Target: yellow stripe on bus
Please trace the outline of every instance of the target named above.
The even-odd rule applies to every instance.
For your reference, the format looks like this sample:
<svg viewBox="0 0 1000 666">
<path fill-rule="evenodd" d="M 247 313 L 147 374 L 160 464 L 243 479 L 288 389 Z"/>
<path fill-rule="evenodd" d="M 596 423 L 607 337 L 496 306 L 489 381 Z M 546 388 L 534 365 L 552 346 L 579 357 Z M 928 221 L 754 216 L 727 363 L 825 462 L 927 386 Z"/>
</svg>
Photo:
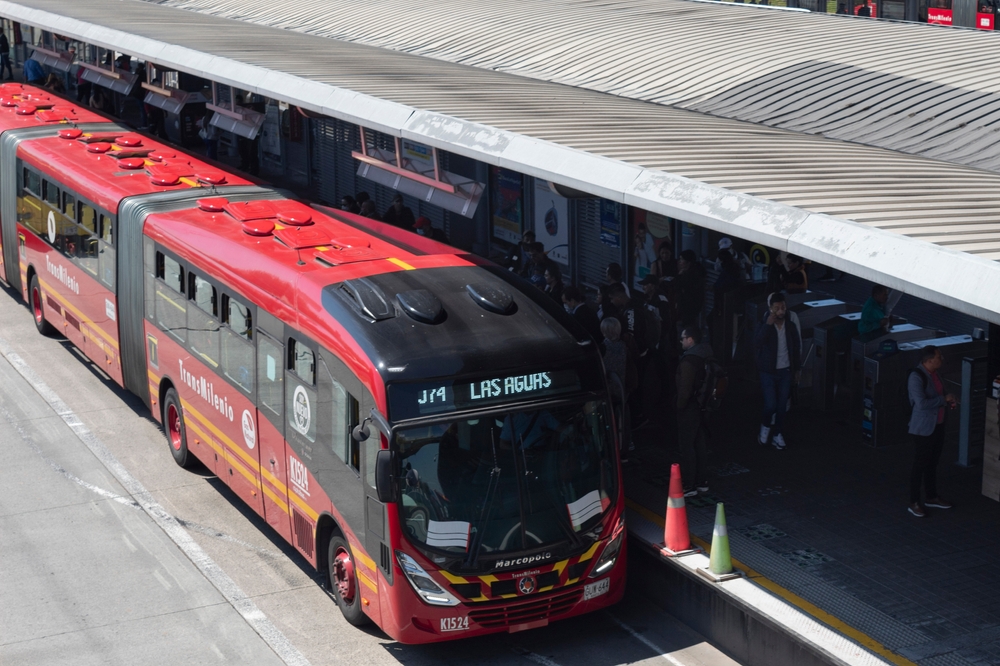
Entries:
<svg viewBox="0 0 1000 666">
<path fill-rule="evenodd" d="M 386 260 L 405 270 L 415 270 L 415 267 L 399 259 L 390 257 Z"/>
<path fill-rule="evenodd" d="M 60 303 L 66 309 L 74 313 L 79 320 L 95 331 L 112 345 L 117 352 L 119 347 L 117 341 L 106 332 L 95 324 L 91 319 L 70 303 L 55 290 L 47 281 L 42 278 L 40 273 L 36 273 L 40 284 L 45 288 L 47 295 L 52 297 Z"/>
<path fill-rule="evenodd" d="M 377 585 L 366 576 L 362 571 L 358 570 L 357 573 L 360 580 L 375 593 L 378 594 L 378 590 Z"/>
</svg>

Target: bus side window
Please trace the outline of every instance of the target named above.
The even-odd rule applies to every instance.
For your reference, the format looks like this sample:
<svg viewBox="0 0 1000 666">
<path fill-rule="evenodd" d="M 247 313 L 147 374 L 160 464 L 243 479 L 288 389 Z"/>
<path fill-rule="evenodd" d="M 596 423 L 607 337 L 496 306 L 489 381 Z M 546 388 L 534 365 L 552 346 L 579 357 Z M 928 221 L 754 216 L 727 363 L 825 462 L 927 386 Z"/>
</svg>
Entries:
<svg viewBox="0 0 1000 666">
<path fill-rule="evenodd" d="M 50 181 L 46 180 L 43 182 L 44 196 L 45 201 L 54 208 L 59 209 L 60 205 L 60 192 L 58 187 Z"/>
<path fill-rule="evenodd" d="M 96 211 L 91 206 L 79 201 L 77 218 L 81 231 L 80 247 L 78 254 L 81 266 L 95 277 L 98 273 L 98 257 L 97 222 Z"/>
<path fill-rule="evenodd" d="M 189 298 L 194 301 L 195 307 L 187 307 L 188 323 L 188 339 L 191 350 L 214 368 L 219 367 L 220 333 L 219 321 L 214 316 L 217 311 L 215 287 L 193 273 L 188 273 L 189 293 Z"/>
<path fill-rule="evenodd" d="M 281 348 L 268 337 L 262 335 L 257 337 L 258 343 L 258 387 L 259 405 L 270 413 L 274 418 L 275 423 L 280 424 L 283 411 L 283 368 L 282 360 L 283 354 Z"/>
<path fill-rule="evenodd" d="M 155 295 L 155 319 L 158 326 L 182 342 L 186 342 L 186 333 L 187 323 L 186 318 L 187 302 L 183 295 L 184 270 L 178 262 L 158 251 L 157 256 L 157 277 Z"/>
<path fill-rule="evenodd" d="M 305 437 L 310 442 L 316 442 L 317 421 L 316 417 L 317 393 L 313 388 L 314 380 L 315 356 L 312 350 L 293 339 L 289 339 L 288 352 L 288 360 L 289 380 L 286 387 L 286 399 L 289 405 L 287 421 L 291 429 Z"/>
<path fill-rule="evenodd" d="M 329 394 L 329 405 L 324 407 L 330 410 L 331 418 L 330 445 L 332 450 L 342 462 L 350 464 L 357 469 L 356 465 L 352 464 L 358 444 L 351 435 L 353 428 L 357 423 L 357 402 L 340 383 L 335 380 L 329 370 L 325 361 L 320 358 L 320 392 L 322 401 Z"/>
<path fill-rule="evenodd" d="M 99 277 L 102 282 L 111 289 L 115 289 L 115 273 L 116 269 L 115 260 L 114 238 L 112 230 L 113 224 L 113 219 L 107 215 L 101 214 L 100 217 L 101 239 L 104 243 L 99 246 Z M 183 289 L 177 289 L 182 293 Z"/>
<path fill-rule="evenodd" d="M 110 245 L 114 245 L 113 226 L 113 221 L 111 217 L 101 214 L 100 216 L 101 240 Z"/>
<path fill-rule="evenodd" d="M 313 351 L 304 345 L 291 338 L 289 348 L 290 369 L 302 380 L 311 385 L 315 385 L 315 357 Z"/>
<path fill-rule="evenodd" d="M 60 209 L 62 216 L 57 216 L 57 243 L 68 256 L 75 257 L 81 252 L 86 236 L 82 235 L 80 230 L 76 223 L 75 210 L 76 205 L 74 196 L 68 192 L 62 191 L 62 205 Z"/>
<path fill-rule="evenodd" d="M 249 308 L 230 296 L 223 295 L 223 318 L 227 327 L 222 330 L 222 357 L 223 373 L 247 392 L 252 392 L 254 372 L 254 352 L 251 340 L 253 328 L 252 314 Z"/>
<path fill-rule="evenodd" d="M 22 169 L 24 191 L 18 199 L 18 221 L 23 224 L 37 234 L 44 237 L 47 233 L 45 216 L 42 215 L 41 195 L 42 191 L 42 181 L 38 174 L 27 168 Z"/>
</svg>

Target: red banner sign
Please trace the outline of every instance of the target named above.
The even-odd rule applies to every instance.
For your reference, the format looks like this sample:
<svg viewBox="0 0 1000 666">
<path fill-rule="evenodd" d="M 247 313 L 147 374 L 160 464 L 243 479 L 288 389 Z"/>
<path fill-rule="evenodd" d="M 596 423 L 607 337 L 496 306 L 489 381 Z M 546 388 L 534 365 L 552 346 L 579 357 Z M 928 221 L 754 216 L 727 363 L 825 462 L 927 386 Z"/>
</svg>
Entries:
<svg viewBox="0 0 1000 666">
<path fill-rule="evenodd" d="M 948 9 L 928 8 L 928 24 L 952 25 L 952 10 Z"/>
<path fill-rule="evenodd" d="M 977 13 L 976 18 L 976 28 L 983 30 L 994 30 L 994 14 L 990 13 Z"/>
</svg>

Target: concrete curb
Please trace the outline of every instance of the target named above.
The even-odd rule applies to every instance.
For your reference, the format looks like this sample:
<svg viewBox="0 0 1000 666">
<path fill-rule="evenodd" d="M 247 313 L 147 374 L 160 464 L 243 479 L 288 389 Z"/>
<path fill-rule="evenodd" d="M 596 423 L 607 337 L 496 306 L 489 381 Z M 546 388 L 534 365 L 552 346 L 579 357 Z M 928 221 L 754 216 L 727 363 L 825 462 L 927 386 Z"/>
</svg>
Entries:
<svg viewBox="0 0 1000 666">
<path fill-rule="evenodd" d="M 885 660 L 746 578 L 739 578 L 714 584 L 697 574 L 697 569 L 708 567 L 709 557 L 702 552 L 674 559 L 661 556 L 662 529 L 632 510 L 627 510 L 632 572 L 640 570 L 649 578 L 644 587 L 653 602 L 682 621 L 745 666 L 848 666 L 888 666 L 891 662 Z"/>
</svg>

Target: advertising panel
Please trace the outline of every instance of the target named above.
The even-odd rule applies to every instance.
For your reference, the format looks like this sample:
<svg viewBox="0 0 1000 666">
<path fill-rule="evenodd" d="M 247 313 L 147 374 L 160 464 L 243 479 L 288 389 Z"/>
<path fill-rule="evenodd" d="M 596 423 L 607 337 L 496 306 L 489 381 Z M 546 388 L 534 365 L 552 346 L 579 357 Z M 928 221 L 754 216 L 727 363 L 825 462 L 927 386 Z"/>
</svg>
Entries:
<svg viewBox="0 0 1000 666">
<path fill-rule="evenodd" d="M 523 210 L 523 178 L 520 173 L 494 166 L 490 167 L 491 182 L 490 193 L 491 213 L 493 225 L 493 236 L 502 240 L 512 243 L 520 243 L 522 232 Z"/>
<path fill-rule="evenodd" d="M 536 240 L 542 243 L 549 258 L 563 265 L 569 266 L 568 225 L 568 200 L 552 191 L 548 181 L 535 178 L 534 199 L 534 217 Z"/>
</svg>

